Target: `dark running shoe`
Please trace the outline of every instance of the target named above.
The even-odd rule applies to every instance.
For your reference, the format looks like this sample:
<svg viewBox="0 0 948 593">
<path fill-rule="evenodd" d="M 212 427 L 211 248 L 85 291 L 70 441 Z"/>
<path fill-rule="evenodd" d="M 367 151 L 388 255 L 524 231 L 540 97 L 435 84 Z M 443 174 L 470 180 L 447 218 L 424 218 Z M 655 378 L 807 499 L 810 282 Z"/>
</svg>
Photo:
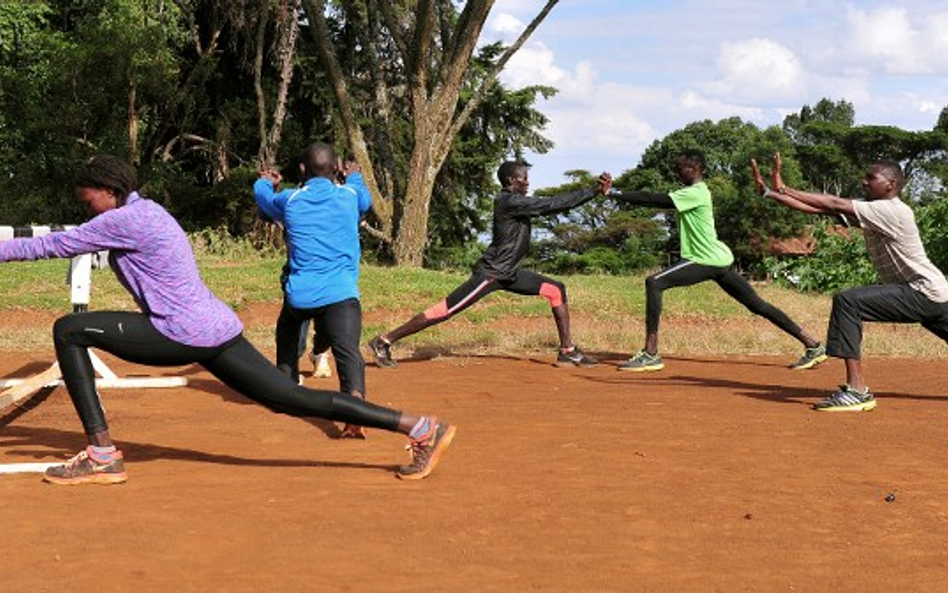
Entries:
<svg viewBox="0 0 948 593">
<path fill-rule="evenodd" d="M 821 343 L 806 349 L 803 355 L 795 362 L 789 366 L 790 369 L 797 370 L 803 370 L 813 368 L 828 359 L 825 346 Z"/>
<path fill-rule="evenodd" d="M 345 424 L 338 438 L 343 439 L 355 439 L 364 440 L 368 437 L 365 428 L 359 425 Z"/>
<path fill-rule="evenodd" d="M 408 447 L 412 456 L 411 464 L 399 467 L 396 473 L 397 477 L 403 480 L 420 480 L 426 478 L 434 469 L 445 451 L 450 445 L 456 433 L 456 428 L 432 417 L 431 421 L 436 423 L 435 433 L 426 440 L 418 441 L 412 440 Z"/>
<path fill-rule="evenodd" d="M 392 368 L 397 367 L 397 363 L 393 359 L 391 355 L 391 344 L 383 339 L 380 335 L 369 341 L 368 345 L 375 359 L 377 366 L 381 368 Z"/>
<path fill-rule="evenodd" d="M 849 412 L 872 411 L 876 406 L 876 401 L 873 395 L 868 388 L 864 392 L 851 388 L 848 384 L 843 384 L 838 391 L 819 402 L 813 404 L 813 408 L 818 411 L 833 412 Z"/>
<path fill-rule="evenodd" d="M 127 482 L 127 474 L 125 473 L 122 453 L 118 450 L 113 454 L 113 459 L 107 463 L 103 463 L 92 458 L 90 454 L 90 447 L 73 457 L 65 464 L 48 468 L 44 475 L 44 481 L 59 485 L 96 484 L 115 484 Z"/>
<path fill-rule="evenodd" d="M 643 350 L 625 362 L 621 363 L 617 366 L 617 370 L 624 371 L 642 372 L 649 371 L 658 371 L 664 369 L 664 364 L 660 355 L 656 354 L 650 354 Z"/>
<path fill-rule="evenodd" d="M 578 346 L 573 346 L 571 350 L 567 351 L 560 350 L 557 357 L 556 366 L 562 367 L 573 366 L 586 368 L 598 365 L 598 361 L 595 359 L 586 355 Z"/>
</svg>

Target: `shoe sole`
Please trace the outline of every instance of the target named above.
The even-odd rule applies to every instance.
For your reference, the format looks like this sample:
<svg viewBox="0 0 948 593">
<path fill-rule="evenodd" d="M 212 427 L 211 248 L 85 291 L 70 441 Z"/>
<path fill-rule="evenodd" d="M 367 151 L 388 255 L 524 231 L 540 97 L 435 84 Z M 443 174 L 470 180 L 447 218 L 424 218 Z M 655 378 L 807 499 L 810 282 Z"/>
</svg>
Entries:
<svg viewBox="0 0 948 593">
<path fill-rule="evenodd" d="M 98 474 L 76 478 L 61 478 L 44 475 L 44 481 L 52 484 L 68 486 L 88 484 L 93 484 L 104 485 L 125 483 L 127 480 L 127 474 L 124 473 L 120 474 Z"/>
<path fill-rule="evenodd" d="M 659 365 L 653 365 L 638 367 L 618 366 L 616 370 L 627 372 L 650 372 L 663 370 L 666 365 L 662 364 Z"/>
<path fill-rule="evenodd" d="M 578 363 L 562 361 L 557 361 L 555 364 L 556 367 L 561 368 L 577 367 L 580 368 L 592 368 L 598 366 L 599 363 Z"/>
<path fill-rule="evenodd" d="M 456 433 L 456 429 L 453 425 L 449 425 L 443 436 L 436 446 L 424 471 L 414 474 L 407 474 L 396 473 L 397 477 L 402 480 L 420 480 L 425 478 L 430 475 L 439 462 L 441 457 L 452 442 Z"/>
<path fill-rule="evenodd" d="M 814 411 L 827 412 L 834 412 L 838 413 L 849 412 L 856 412 L 871 411 L 875 409 L 877 404 L 875 400 L 861 404 L 849 406 L 825 407 L 818 407 L 814 406 Z"/>
<path fill-rule="evenodd" d="M 822 355 L 814 359 L 805 364 L 796 366 L 792 365 L 789 367 L 793 370 L 805 370 L 813 368 L 821 363 L 829 359 L 828 355 Z"/>
</svg>

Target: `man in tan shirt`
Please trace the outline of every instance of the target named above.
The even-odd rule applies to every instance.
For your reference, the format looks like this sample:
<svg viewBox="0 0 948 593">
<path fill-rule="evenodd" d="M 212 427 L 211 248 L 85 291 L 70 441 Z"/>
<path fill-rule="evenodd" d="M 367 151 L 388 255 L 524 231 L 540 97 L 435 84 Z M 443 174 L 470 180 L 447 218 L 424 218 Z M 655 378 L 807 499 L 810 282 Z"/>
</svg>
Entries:
<svg viewBox="0 0 948 593">
<path fill-rule="evenodd" d="M 863 229 L 868 253 L 882 283 L 842 291 L 834 296 L 826 346 L 827 355 L 844 359 L 848 381 L 836 392 L 813 406 L 819 411 L 867 411 L 876 408 L 876 402 L 864 379 L 861 366 L 862 325 L 864 321 L 899 323 L 918 323 L 948 343 L 948 284 L 943 273 L 929 260 L 921 240 L 912 209 L 898 198 L 906 178 L 897 162 L 880 160 L 871 164 L 863 181 L 868 201 L 855 201 L 832 195 L 800 191 L 784 185 L 781 176 L 781 161 L 778 153 L 774 159 L 773 190 L 766 188 L 755 161 L 751 162 L 756 188 L 760 193 L 801 212 L 838 215 L 849 224 Z"/>
</svg>

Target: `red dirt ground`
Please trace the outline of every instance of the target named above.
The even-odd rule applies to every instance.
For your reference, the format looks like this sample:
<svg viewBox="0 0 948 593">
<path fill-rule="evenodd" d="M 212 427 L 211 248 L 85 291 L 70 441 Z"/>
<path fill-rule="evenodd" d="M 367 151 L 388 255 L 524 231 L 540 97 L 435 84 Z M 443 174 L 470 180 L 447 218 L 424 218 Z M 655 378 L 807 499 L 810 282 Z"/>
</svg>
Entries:
<svg viewBox="0 0 948 593">
<path fill-rule="evenodd" d="M 642 375 L 615 372 L 619 354 L 598 353 L 608 362 L 593 369 L 554 369 L 549 358 L 456 357 L 403 362 L 397 370 L 368 369 L 369 398 L 398 408 L 437 412 L 459 426 L 457 439 L 434 474 L 422 483 L 399 482 L 392 469 L 407 459 L 402 438 L 373 430 L 365 442 L 337 441 L 334 425 L 272 414 L 224 387 L 197 366 L 160 371 L 189 377 L 189 388 L 102 391 L 114 435 L 126 457 L 131 480 L 122 486 L 58 487 L 42 483 L 38 474 L 0 475 L 5 558 L 1 591 L 297 592 L 310 591 L 612 591 L 687 592 L 720 591 L 945 591 L 948 572 L 948 477 L 943 463 L 947 446 L 948 392 L 943 361 L 867 360 L 865 367 L 880 404 L 876 411 L 857 415 L 810 412 L 807 405 L 835 386 L 843 370 L 837 361 L 803 373 L 784 369 L 785 360 L 766 357 L 727 359 L 669 358 L 665 372 Z M 0 459 L 5 463 L 62 460 L 84 446 L 81 430 L 64 388 L 0 413 Z M 0 376 L 21 376 L 44 369 L 51 355 L 0 354 Z M 119 373 L 150 372 L 103 357 Z M 306 379 L 309 386 L 335 387 L 335 380 Z"/>
</svg>

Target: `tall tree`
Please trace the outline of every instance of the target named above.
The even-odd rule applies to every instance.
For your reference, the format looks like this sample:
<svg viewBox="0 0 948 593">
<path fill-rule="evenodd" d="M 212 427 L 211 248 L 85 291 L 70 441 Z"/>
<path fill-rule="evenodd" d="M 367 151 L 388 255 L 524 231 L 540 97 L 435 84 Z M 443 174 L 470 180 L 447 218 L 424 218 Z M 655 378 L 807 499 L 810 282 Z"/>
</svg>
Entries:
<svg viewBox="0 0 948 593">
<path fill-rule="evenodd" d="M 421 266 L 426 243 L 431 198 L 439 174 L 460 131 L 496 83 L 497 75 L 557 3 L 549 0 L 518 39 L 502 53 L 478 79 L 472 79 L 471 63 L 481 32 L 494 0 L 469 0 L 459 11 L 451 0 L 369 0 L 337 2 L 329 5 L 323 0 L 303 0 L 311 32 L 337 102 L 341 122 L 355 157 L 362 165 L 366 180 L 374 196 L 378 238 L 389 245 L 396 264 Z M 364 59 L 359 61 L 367 70 L 348 68 L 357 59 L 354 53 L 339 55 L 338 31 L 357 38 L 344 46 L 351 52 L 362 52 Z M 408 121 L 412 139 L 403 145 L 396 126 Z M 396 110 L 402 98 L 407 121 Z"/>
</svg>

